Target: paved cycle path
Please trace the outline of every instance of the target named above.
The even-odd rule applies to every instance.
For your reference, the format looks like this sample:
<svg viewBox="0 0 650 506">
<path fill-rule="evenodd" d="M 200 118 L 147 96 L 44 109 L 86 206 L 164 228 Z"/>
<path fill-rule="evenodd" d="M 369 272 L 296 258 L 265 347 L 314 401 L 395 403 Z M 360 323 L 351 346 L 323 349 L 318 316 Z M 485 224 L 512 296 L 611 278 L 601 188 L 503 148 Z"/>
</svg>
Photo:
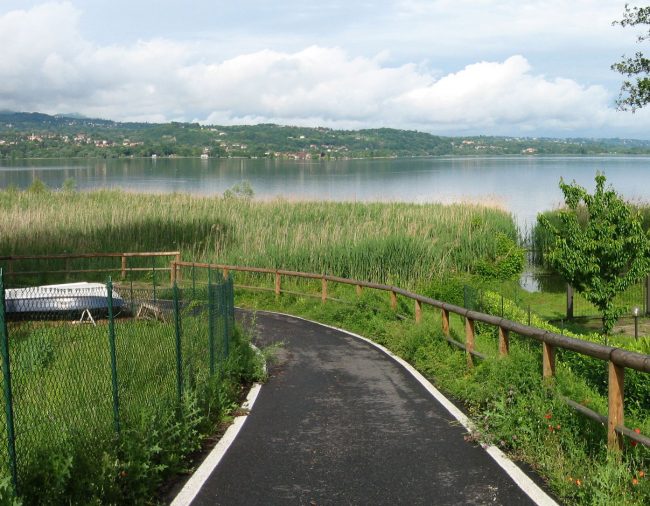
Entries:
<svg viewBox="0 0 650 506">
<path fill-rule="evenodd" d="M 446 505 L 501 504 L 524 505 L 535 504 L 480 446 L 465 441 L 466 431 L 432 395 L 401 365 L 371 344 L 340 331 L 288 316 L 258 312 L 255 319 L 259 344 L 263 346 L 281 342 L 276 363 L 269 364 L 269 380 L 263 386 L 239 434 L 192 502 L 192 506 L 229 505 L 424 504 Z"/>
</svg>

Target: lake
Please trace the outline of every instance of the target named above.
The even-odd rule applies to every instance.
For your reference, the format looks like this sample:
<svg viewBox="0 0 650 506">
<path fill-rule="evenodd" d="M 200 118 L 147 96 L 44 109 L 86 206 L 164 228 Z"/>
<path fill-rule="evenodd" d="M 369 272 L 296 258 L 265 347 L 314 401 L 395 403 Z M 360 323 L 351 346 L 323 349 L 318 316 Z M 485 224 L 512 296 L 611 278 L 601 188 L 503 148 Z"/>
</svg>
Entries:
<svg viewBox="0 0 650 506">
<path fill-rule="evenodd" d="M 603 171 L 617 191 L 632 200 L 650 200 L 650 156 L 573 157 L 553 156 L 509 156 L 505 157 L 456 157 L 323 161 L 309 161 L 230 159 L 126 159 L 110 160 L 96 159 L 0 161 L 0 187 L 5 188 L 10 185 L 25 189 L 37 177 L 53 188 L 61 187 L 66 179 L 74 178 L 78 189 L 117 188 L 141 192 L 186 192 L 203 195 L 219 194 L 236 183 L 249 180 L 257 198 L 315 199 L 361 201 L 445 202 L 477 201 L 499 205 L 513 213 L 521 227 L 531 227 L 537 213 L 557 206 L 563 200 L 558 185 L 560 177 L 577 182 L 593 191 L 595 171 Z"/>
</svg>

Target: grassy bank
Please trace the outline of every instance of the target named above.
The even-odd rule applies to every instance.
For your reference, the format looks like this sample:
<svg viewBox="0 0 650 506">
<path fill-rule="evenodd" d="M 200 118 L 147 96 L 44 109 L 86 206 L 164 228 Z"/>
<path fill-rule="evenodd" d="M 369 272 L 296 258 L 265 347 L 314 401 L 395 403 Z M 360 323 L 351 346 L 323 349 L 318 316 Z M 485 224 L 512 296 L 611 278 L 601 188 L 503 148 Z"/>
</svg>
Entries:
<svg viewBox="0 0 650 506">
<path fill-rule="evenodd" d="M 529 464 L 546 480 L 550 488 L 567 504 L 592 505 L 644 505 L 650 501 L 650 482 L 647 478 L 650 462 L 650 450 L 627 440 L 622 458 L 618 459 L 607 452 L 605 428 L 574 412 L 560 398 L 560 394 L 575 399 L 602 413 L 607 412 L 607 399 L 590 381 L 574 371 L 575 364 L 563 353 L 558 359 L 554 389 L 543 385 L 541 370 L 541 351 L 538 343 L 512 336 L 509 358 L 498 358 L 496 333 L 478 325 L 476 348 L 489 359 L 477 363 L 474 369 L 468 370 L 464 353 L 446 343 L 442 338 L 439 312 L 425 309 L 422 324 L 414 325 L 411 305 L 400 299 L 398 311 L 409 317 L 401 320 L 389 307 L 387 295 L 366 290 L 359 298 L 350 287 L 332 288 L 332 296 L 348 302 L 322 304 L 315 298 L 285 294 L 278 300 L 271 294 L 243 291 L 237 293 L 237 303 L 251 308 L 270 309 L 303 316 L 357 332 L 387 347 L 411 363 L 434 382 L 436 386 L 463 404 L 476 424 L 477 430 L 473 437 L 476 441 L 494 443 L 515 458 Z M 633 403 L 626 413 L 626 424 L 645 433 L 650 432 L 650 420 L 647 406 L 643 409 Z M 452 337 L 463 342 L 463 322 L 455 316 L 452 320 Z"/>
<path fill-rule="evenodd" d="M 210 261 L 317 272 L 410 286 L 443 275 L 489 269 L 498 261 L 503 242 L 516 240 L 516 229 L 511 216 L 503 211 L 470 205 L 457 205 L 385 203 L 288 202 L 282 200 L 263 202 L 234 198 L 205 198 L 179 194 L 155 195 L 134 194 L 117 191 L 79 192 L 69 191 L 48 191 L 42 188 L 36 191 L 0 191 L 0 255 L 45 254 L 68 252 L 160 251 L 180 249 L 185 259 Z"/>
</svg>

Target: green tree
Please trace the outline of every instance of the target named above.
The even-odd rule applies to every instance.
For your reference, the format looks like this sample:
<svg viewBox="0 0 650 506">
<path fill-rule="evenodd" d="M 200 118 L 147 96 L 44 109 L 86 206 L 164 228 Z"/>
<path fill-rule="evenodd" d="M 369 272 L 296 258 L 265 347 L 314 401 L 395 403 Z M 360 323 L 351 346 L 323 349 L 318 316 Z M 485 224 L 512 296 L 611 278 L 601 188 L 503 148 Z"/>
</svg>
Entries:
<svg viewBox="0 0 650 506">
<path fill-rule="evenodd" d="M 627 77 L 623 82 L 617 104 L 620 110 L 631 109 L 632 112 L 643 107 L 650 102 L 650 59 L 645 57 L 641 51 L 635 53 L 634 57 L 627 57 L 623 55 L 621 61 L 612 65 L 611 68 Z M 631 7 L 626 3 L 623 19 L 619 21 L 614 21 L 613 24 L 623 26 L 650 25 L 650 6 L 644 7 Z M 650 39 L 650 30 L 638 36 L 636 41 L 641 42 Z"/>
<path fill-rule="evenodd" d="M 624 201 L 611 187 L 605 188 L 606 177 L 602 174 L 596 174 L 596 192 L 592 195 L 576 183 L 568 184 L 560 179 L 560 187 L 564 195 L 566 208 L 560 212 L 560 226 L 553 225 L 546 216 L 541 215 L 537 218 L 553 237 L 548 256 L 549 262 L 565 279 L 602 313 L 604 333 L 609 333 L 625 308 L 615 306 L 614 298 L 647 273 L 650 244 L 647 236 L 642 227 L 642 221 L 638 212 L 634 213 Z M 587 218 L 580 222 L 578 215 L 581 210 Z"/>
</svg>

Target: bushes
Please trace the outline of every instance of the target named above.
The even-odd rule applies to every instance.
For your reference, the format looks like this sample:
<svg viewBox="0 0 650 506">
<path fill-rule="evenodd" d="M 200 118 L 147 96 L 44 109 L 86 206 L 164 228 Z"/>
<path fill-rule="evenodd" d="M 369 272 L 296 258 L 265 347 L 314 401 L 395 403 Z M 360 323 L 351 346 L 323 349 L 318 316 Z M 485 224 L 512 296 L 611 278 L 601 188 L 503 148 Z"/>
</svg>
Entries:
<svg viewBox="0 0 650 506">
<path fill-rule="evenodd" d="M 585 380 L 602 395 L 607 395 L 607 363 L 603 361 L 577 353 L 560 349 L 557 353 L 557 361 Z M 647 413 L 650 409 L 650 390 L 647 383 L 647 374 L 632 370 L 627 370 L 625 380 L 625 406 L 629 414 L 641 411 Z M 535 315 L 531 315 L 531 325 L 543 329 L 566 336 L 602 344 L 602 336 L 598 334 L 577 335 L 566 330 L 562 330 L 543 320 Z M 502 297 L 494 292 L 484 292 L 482 297 L 483 311 L 493 314 L 500 314 Z M 527 323 L 528 314 L 512 302 L 506 300 L 503 304 L 504 317 L 508 319 L 522 323 Z M 642 341 L 634 341 L 626 340 L 625 348 L 634 351 L 636 347 L 642 353 L 641 349 L 644 345 Z M 650 424 L 647 424 L 646 432 L 650 432 Z M 539 348 L 538 343 L 531 343 L 534 347 Z M 615 340 L 611 345 L 616 346 Z"/>
<path fill-rule="evenodd" d="M 517 245 L 514 240 L 502 233 L 498 233 L 496 237 L 496 249 L 494 258 L 487 259 L 481 259 L 477 264 L 476 273 L 486 279 L 504 280 L 502 281 L 517 279 L 523 270 L 525 265 L 524 249 Z"/>
<path fill-rule="evenodd" d="M 211 435 L 240 401 L 244 386 L 262 376 L 259 359 L 250 346 L 249 337 L 236 328 L 231 338 L 227 359 L 220 354 L 217 373 L 209 377 L 206 352 L 207 338 L 207 317 L 198 311 L 194 316 L 186 315 L 183 319 L 183 349 L 184 389 L 180 404 L 176 401 L 173 347 L 174 337 L 167 339 L 170 328 L 165 322 L 141 321 L 120 321 L 117 325 L 118 339 L 118 371 L 121 431 L 118 436 L 113 429 L 110 395 L 110 371 L 104 345 L 106 326 L 67 325 L 61 322 L 30 324 L 14 334 L 13 362 L 15 369 L 14 397 L 16 414 L 19 498 L 26 504 L 147 504 L 161 485 L 173 475 L 187 471 L 187 458 L 199 449 L 206 435 Z M 0 486 L 0 505 L 12 497 Z"/>
</svg>

